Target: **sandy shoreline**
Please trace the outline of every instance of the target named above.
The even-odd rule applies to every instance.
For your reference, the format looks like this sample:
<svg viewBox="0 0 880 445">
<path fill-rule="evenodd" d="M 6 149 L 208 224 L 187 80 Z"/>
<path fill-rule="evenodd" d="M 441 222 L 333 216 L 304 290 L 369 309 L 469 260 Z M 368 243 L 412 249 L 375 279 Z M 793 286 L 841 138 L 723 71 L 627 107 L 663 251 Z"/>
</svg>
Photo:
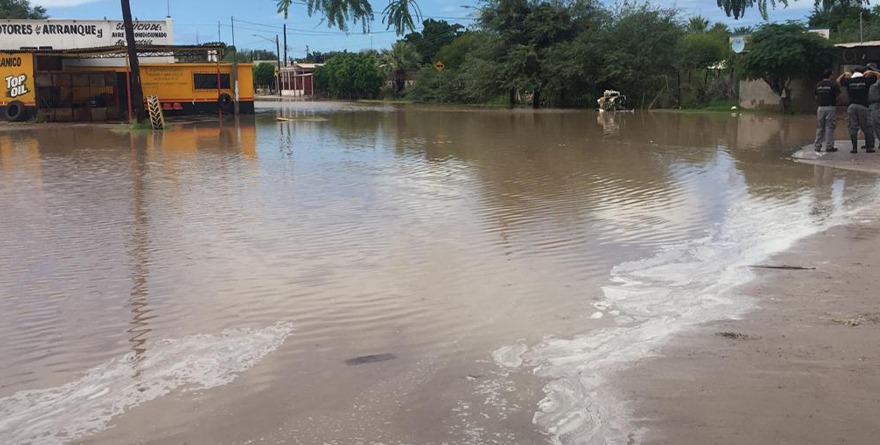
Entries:
<svg viewBox="0 0 880 445">
<path fill-rule="evenodd" d="M 737 292 L 754 297 L 757 308 L 740 319 L 711 322 L 680 335 L 659 350 L 656 358 L 648 359 L 622 372 L 614 382 L 620 396 L 631 404 L 633 427 L 640 432 L 640 443 L 675 444 L 737 444 L 876 443 L 880 428 L 875 418 L 880 409 L 880 345 L 870 339 L 880 333 L 880 311 L 876 302 L 880 283 L 880 214 L 871 210 L 850 223 L 823 231 L 798 242 L 791 250 L 773 256 L 766 264 L 802 266 L 812 270 L 756 269 L 757 279 L 739 288 Z"/>
</svg>

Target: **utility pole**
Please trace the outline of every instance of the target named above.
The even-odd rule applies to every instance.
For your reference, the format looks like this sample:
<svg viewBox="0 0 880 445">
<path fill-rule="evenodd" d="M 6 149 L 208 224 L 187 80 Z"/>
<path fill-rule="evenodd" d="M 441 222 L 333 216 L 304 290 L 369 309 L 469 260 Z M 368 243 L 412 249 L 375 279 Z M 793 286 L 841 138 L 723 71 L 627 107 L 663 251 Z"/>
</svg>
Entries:
<svg viewBox="0 0 880 445">
<path fill-rule="evenodd" d="M 277 63 L 277 69 L 278 71 L 276 75 L 276 79 L 278 88 L 278 95 L 282 97 L 281 86 L 281 59 L 280 61 L 281 55 L 280 49 L 279 38 L 277 34 L 275 39 L 276 45 Z"/>
<path fill-rule="evenodd" d="M 284 37 L 284 66 L 287 67 L 288 65 L 288 48 L 287 35 L 287 31 L 286 22 L 283 27 Z"/>
<path fill-rule="evenodd" d="M 129 0 L 121 0 L 121 5 L 123 17 L 129 63 L 131 71 L 130 81 L 131 83 L 131 99 L 135 116 L 136 122 L 139 123 L 143 122 L 145 114 L 144 107 L 143 95 L 135 37 L 130 4 Z"/>
</svg>

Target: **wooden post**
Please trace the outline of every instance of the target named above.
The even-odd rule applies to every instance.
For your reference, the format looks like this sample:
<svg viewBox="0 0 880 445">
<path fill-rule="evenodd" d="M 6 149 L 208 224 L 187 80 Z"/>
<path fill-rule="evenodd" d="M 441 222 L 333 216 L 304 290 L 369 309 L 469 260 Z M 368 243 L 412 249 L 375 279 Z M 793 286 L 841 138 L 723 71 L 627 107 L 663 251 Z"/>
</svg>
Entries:
<svg viewBox="0 0 880 445">
<path fill-rule="evenodd" d="M 238 71 L 237 52 L 237 47 L 235 46 L 234 23 L 234 18 L 231 16 L 231 29 L 233 52 L 233 57 L 230 75 L 231 88 L 233 93 L 234 115 L 238 116 L 240 112 L 239 97 Z"/>
<path fill-rule="evenodd" d="M 281 83 L 281 56 L 279 40 L 277 33 L 275 41 L 276 41 L 277 65 L 278 73 L 276 74 L 276 78 L 278 86 L 278 97 L 282 96 Z"/>
</svg>

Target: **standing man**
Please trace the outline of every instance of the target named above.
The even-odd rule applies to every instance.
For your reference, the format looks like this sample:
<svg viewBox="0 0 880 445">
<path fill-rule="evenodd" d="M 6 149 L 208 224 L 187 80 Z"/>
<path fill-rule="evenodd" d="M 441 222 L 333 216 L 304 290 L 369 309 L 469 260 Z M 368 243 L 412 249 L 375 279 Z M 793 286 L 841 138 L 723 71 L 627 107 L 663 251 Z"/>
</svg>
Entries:
<svg viewBox="0 0 880 445">
<path fill-rule="evenodd" d="M 866 143 L 865 148 L 868 153 L 874 153 L 874 130 L 870 120 L 868 95 L 870 85 L 877 81 L 876 73 L 872 71 L 865 75 L 865 68 L 860 67 L 855 69 L 853 73 L 845 72 L 839 76 L 838 81 L 841 85 L 847 88 L 849 99 L 849 105 L 847 110 L 849 135 L 852 143 L 852 154 L 858 153 L 857 139 L 859 130 L 864 133 Z"/>
<path fill-rule="evenodd" d="M 818 105 L 817 112 L 817 126 L 815 144 L 815 152 L 821 152 L 823 141 L 827 152 L 836 152 L 837 148 L 834 145 L 834 131 L 836 127 L 836 103 L 840 90 L 839 85 L 832 78 L 832 71 L 827 69 L 823 73 L 823 79 L 815 86 L 815 94 Z M 880 106 L 880 100 L 878 100 L 878 106 Z"/>
</svg>

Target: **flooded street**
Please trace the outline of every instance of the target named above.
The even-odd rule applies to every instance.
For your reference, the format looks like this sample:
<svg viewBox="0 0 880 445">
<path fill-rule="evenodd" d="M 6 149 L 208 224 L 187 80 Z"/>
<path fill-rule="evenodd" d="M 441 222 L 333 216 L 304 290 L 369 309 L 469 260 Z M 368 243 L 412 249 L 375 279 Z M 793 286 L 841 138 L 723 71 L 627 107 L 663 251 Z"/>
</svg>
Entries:
<svg viewBox="0 0 880 445">
<path fill-rule="evenodd" d="M 627 443 L 627 402 L 609 386 L 615 369 L 649 355 L 687 326 L 747 312 L 752 300 L 730 291 L 752 278 L 749 268 L 806 236 L 844 220 L 876 199 L 877 176 L 792 162 L 787 156 L 814 137 L 814 117 L 665 113 L 598 114 L 584 111 L 517 111 L 320 103 L 258 104 L 256 116 L 236 122 L 179 125 L 161 134 L 120 132 L 86 125 L 0 131 L 0 420 L 0 443 L 175 444 L 438 444 Z"/>
</svg>

